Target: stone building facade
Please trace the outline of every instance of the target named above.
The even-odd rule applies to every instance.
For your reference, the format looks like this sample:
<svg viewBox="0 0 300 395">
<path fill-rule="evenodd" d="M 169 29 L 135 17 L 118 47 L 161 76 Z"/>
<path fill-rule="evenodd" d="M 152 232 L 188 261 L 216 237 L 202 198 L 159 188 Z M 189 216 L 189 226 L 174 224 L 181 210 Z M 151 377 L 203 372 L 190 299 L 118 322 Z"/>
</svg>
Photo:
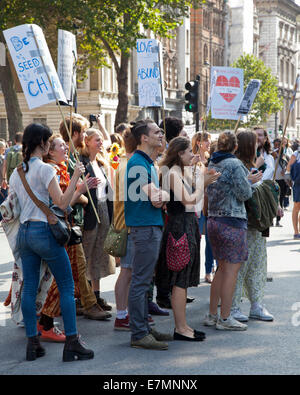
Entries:
<svg viewBox="0 0 300 395">
<path fill-rule="evenodd" d="M 284 127 L 288 113 L 297 73 L 298 73 L 300 64 L 299 59 L 300 27 L 297 23 L 297 17 L 300 13 L 300 7 L 296 4 L 294 0 L 256 0 L 256 4 L 259 24 L 259 55 L 266 65 L 271 68 L 273 75 L 277 76 L 280 94 L 283 98 L 284 106 L 281 112 L 270 117 L 267 126 L 269 129 L 274 130 L 275 134 L 280 134 L 279 129 L 280 125 Z M 300 137 L 300 102 L 298 98 L 295 107 L 291 112 L 287 128 L 287 133 L 290 138 L 296 137 Z"/>
<path fill-rule="evenodd" d="M 200 114 L 206 113 L 205 112 L 210 86 L 210 70 L 211 66 L 221 66 L 225 65 L 225 13 L 226 9 L 224 0 L 213 0 L 208 1 L 199 8 L 191 10 L 191 68 L 191 78 L 194 79 L 196 75 L 200 75 Z"/>
<path fill-rule="evenodd" d="M 247 1 L 241 0 L 228 0 L 226 7 L 227 42 L 225 63 L 229 66 L 238 58 L 244 54 L 242 53 L 253 54 L 258 57 L 259 55 L 259 31 L 258 16 L 256 10 L 256 1 L 251 0 Z"/>
</svg>

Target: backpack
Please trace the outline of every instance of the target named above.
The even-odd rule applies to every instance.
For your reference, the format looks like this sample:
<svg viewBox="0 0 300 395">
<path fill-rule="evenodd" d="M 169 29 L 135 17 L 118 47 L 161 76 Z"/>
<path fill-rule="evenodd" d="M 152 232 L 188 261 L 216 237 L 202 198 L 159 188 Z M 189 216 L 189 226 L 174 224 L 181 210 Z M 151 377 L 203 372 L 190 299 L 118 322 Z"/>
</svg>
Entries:
<svg viewBox="0 0 300 395">
<path fill-rule="evenodd" d="M 299 185 L 300 183 L 300 161 L 298 161 L 299 152 L 297 155 L 297 158 L 295 162 L 291 167 L 290 172 L 291 178 L 294 184 Z"/>
<path fill-rule="evenodd" d="M 22 151 L 21 149 L 16 149 L 16 147 L 12 147 L 9 151 L 6 158 L 6 170 L 7 178 L 8 182 L 13 171 L 18 165 L 22 163 L 23 160 Z"/>
</svg>

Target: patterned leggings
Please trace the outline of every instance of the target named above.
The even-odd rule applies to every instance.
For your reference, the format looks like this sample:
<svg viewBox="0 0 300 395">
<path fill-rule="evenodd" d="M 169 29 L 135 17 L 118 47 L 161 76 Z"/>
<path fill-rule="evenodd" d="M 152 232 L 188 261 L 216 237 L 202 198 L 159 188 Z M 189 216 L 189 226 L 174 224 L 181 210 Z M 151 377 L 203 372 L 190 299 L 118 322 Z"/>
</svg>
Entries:
<svg viewBox="0 0 300 395">
<path fill-rule="evenodd" d="M 247 297 L 251 303 L 261 303 L 264 296 L 264 293 L 267 276 L 267 261 L 266 238 L 262 236 L 261 232 L 254 230 L 247 230 L 248 252 L 248 261 L 243 262 L 239 271 L 234 295 L 232 303 L 232 308 L 237 308 L 239 307 L 242 296 Z"/>
</svg>

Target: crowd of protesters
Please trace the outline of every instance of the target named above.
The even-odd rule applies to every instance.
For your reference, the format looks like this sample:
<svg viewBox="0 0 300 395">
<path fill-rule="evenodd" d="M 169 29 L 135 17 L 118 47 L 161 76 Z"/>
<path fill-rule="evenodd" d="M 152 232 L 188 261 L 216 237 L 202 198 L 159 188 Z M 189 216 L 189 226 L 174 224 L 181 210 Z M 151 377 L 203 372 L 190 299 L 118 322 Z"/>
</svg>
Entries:
<svg viewBox="0 0 300 395">
<path fill-rule="evenodd" d="M 300 159 L 297 140 L 292 148 L 287 138 L 270 141 L 265 129 L 259 126 L 254 129 L 222 132 L 216 141 L 212 141 L 209 132 L 197 132 L 190 141 L 181 120 L 169 116 L 159 125 L 149 119 L 118 125 L 114 134 L 109 135 L 97 117 L 97 129 L 85 118 L 77 113 L 60 124 L 56 134 L 47 126 L 33 123 L 16 135 L 15 145 L 0 141 L 1 212 L 3 216 L 3 227 L 18 216 L 19 226 L 13 246 L 22 263 L 22 282 L 16 280 L 17 274 L 13 273 L 11 290 L 4 304 L 11 304 L 13 320 L 19 325 L 25 326 L 27 339 L 26 360 L 33 360 L 44 355 L 43 340 L 64 343 L 63 361 L 92 359 L 95 353 L 84 346 L 77 331 L 76 314 L 92 320 L 108 320 L 113 316 L 112 307 L 101 295 L 101 280 L 115 273 L 117 265 L 120 269 L 115 286 L 116 315 L 113 329 L 131 332 L 130 346 L 136 348 L 166 350 L 171 340 L 200 342 L 206 339 L 205 333 L 188 325 L 186 317 L 186 304 L 194 300 L 187 295 L 188 287 L 197 287 L 200 282 L 200 239 L 205 237 L 205 282 L 210 284 L 210 307 L 202 324 L 221 330 L 245 331 L 248 318 L 271 322 L 274 318 L 263 304 L 265 286 L 267 279 L 267 253 L 266 242 L 271 226 L 281 227 L 281 219 L 293 194 L 294 205 L 292 214 L 295 239 L 299 239 L 300 183 Z M 46 205 L 52 204 L 69 213 L 69 221 L 75 233 L 75 239 L 64 246 L 59 245 L 51 230 L 48 217 L 29 195 L 21 175 L 23 174 L 33 193 Z M 125 236 L 126 249 L 121 256 L 111 256 L 104 247 L 111 229 Z M 174 333 L 162 333 L 154 328 L 152 315 L 169 315 L 169 308 L 173 311 Z M 263 202 L 265 211 L 270 213 L 263 224 L 255 222 L 250 202 Z M 249 314 L 241 313 L 240 304 L 242 296 L 247 296 L 251 305 Z M 47 281 L 42 281 L 40 274 L 41 264 L 46 264 L 50 270 Z M 59 329 L 53 320 L 62 313 L 64 329 Z M 153 300 L 154 285 L 157 291 L 156 304 Z M 16 200 L 20 211 L 14 215 Z M 79 180 L 84 174 L 86 182 Z"/>
</svg>

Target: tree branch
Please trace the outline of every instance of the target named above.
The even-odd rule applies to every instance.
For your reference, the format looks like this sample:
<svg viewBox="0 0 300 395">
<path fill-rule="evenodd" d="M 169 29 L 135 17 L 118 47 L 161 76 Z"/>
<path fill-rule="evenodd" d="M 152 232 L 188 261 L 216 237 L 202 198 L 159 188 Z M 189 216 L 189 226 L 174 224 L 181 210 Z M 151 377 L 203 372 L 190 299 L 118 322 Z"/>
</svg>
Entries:
<svg viewBox="0 0 300 395">
<path fill-rule="evenodd" d="M 109 55 L 112 60 L 116 70 L 116 73 L 119 74 L 120 70 L 120 66 L 117 59 L 115 54 L 111 47 L 110 46 L 106 39 L 101 36 L 100 37 L 104 45 L 107 50 Z"/>
</svg>

